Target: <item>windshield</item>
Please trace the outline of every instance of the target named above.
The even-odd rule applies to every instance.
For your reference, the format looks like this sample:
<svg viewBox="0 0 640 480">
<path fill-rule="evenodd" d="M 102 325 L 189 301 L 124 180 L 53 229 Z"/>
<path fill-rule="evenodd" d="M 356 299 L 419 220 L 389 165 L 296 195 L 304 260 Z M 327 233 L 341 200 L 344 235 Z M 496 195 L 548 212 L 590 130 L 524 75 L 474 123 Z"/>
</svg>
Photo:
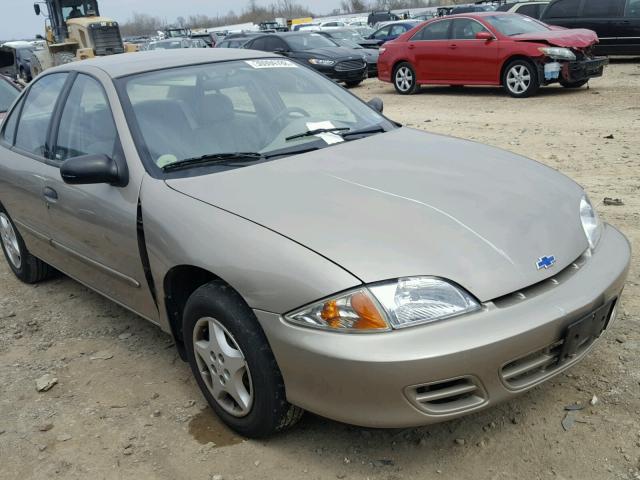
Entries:
<svg viewBox="0 0 640 480">
<path fill-rule="evenodd" d="M 333 41 L 320 34 L 305 34 L 303 35 L 291 35 L 286 37 L 286 40 L 294 52 L 297 51 L 309 50 L 318 48 L 335 47 L 336 45 Z"/>
<path fill-rule="evenodd" d="M 7 81 L 0 79 L 0 112 L 6 112 L 12 104 L 15 99 L 19 94 L 19 91 L 7 82 Z"/>
<path fill-rule="evenodd" d="M 550 30 L 549 27 L 529 17 L 516 14 L 507 14 L 503 15 L 495 15 L 484 17 L 484 19 L 501 33 L 507 36 L 512 36 L 521 34 L 541 32 L 545 32 Z"/>
<path fill-rule="evenodd" d="M 91 15 L 98 15 L 98 9 L 96 0 L 63 0 L 60 2 L 64 19 L 70 19 L 83 17 Z"/>
<path fill-rule="evenodd" d="M 283 151 L 288 154 L 311 149 L 325 148 L 342 142 L 349 132 L 377 128 L 388 131 L 395 127 L 382 116 L 339 86 L 309 68 L 303 68 L 288 59 L 265 59 L 227 62 L 184 67 L 138 75 L 122 80 L 144 143 L 140 150 L 149 152 L 148 158 L 155 167 L 163 168 L 182 161 L 211 155 L 246 152 L 267 156 Z M 319 130 L 336 130 L 336 133 L 307 134 Z"/>
<path fill-rule="evenodd" d="M 350 40 L 353 42 L 358 42 L 363 40 L 362 36 L 356 31 L 348 31 L 344 30 L 346 31 L 338 31 L 332 32 L 332 37 L 341 39 Z"/>
<path fill-rule="evenodd" d="M 176 40 L 172 41 L 166 41 L 160 42 L 153 44 L 149 45 L 151 50 L 160 49 L 178 49 L 183 48 L 183 45 L 181 40 Z"/>
</svg>

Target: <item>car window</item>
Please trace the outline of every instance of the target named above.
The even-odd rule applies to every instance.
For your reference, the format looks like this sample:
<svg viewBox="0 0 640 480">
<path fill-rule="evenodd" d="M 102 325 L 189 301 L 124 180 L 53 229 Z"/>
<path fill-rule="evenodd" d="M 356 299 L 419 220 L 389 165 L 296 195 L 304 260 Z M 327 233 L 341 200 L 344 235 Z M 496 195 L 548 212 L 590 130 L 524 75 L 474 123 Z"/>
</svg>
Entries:
<svg viewBox="0 0 640 480">
<path fill-rule="evenodd" d="M 419 32 L 413 37 L 413 40 L 423 40 L 427 41 L 436 40 L 444 40 L 448 39 L 449 35 L 449 28 L 451 24 L 451 20 L 442 20 L 427 25 Z"/>
<path fill-rule="evenodd" d="M 625 15 L 627 17 L 640 18 L 640 0 L 629 0 L 628 4 L 626 8 Z"/>
<path fill-rule="evenodd" d="M 622 16 L 625 6 L 626 0 L 585 0 L 582 11 L 581 17 L 592 18 L 605 18 L 618 17 Z"/>
<path fill-rule="evenodd" d="M 399 36 L 406 32 L 407 30 L 406 26 L 404 25 L 393 25 L 390 32 L 390 36 L 394 37 L 395 36 Z"/>
<path fill-rule="evenodd" d="M 2 139 L 11 145 L 13 145 L 15 137 L 15 133 L 21 106 L 23 103 L 24 96 L 20 101 L 15 107 L 11 113 L 9 117 L 4 120 L 4 128 L 2 134 Z"/>
<path fill-rule="evenodd" d="M 46 141 L 53 110 L 67 78 L 67 73 L 58 73 L 44 76 L 35 82 L 31 87 L 27 95 L 20 119 L 18 123 L 15 146 L 27 152 L 44 157 L 46 153 Z"/>
<path fill-rule="evenodd" d="M 336 46 L 335 42 L 321 34 L 312 33 L 312 34 L 293 35 L 287 36 L 287 40 L 290 46 L 293 51 L 300 51 L 309 50 L 317 48 L 335 47 Z"/>
<path fill-rule="evenodd" d="M 383 27 L 383 28 L 379 30 L 373 34 L 373 38 L 378 39 L 383 39 L 389 36 L 390 28 L 391 27 Z"/>
<path fill-rule="evenodd" d="M 540 14 L 540 5 L 532 4 L 528 5 L 523 5 L 518 8 L 517 13 L 520 14 L 528 16 L 534 18 L 539 18 Z"/>
<path fill-rule="evenodd" d="M 457 19 L 453 21 L 452 38 L 455 39 L 468 40 L 472 40 L 476 39 L 476 34 L 480 32 L 487 31 L 485 27 L 478 22 L 474 20 L 470 19 Z"/>
<path fill-rule="evenodd" d="M 266 37 L 262 38 L 259 38 L 253 41 L 253 42 L 250 46 L 251 49 L 257 50 L 266 51 Z"/>
<path fill-rule="evenodd" d="M 54 157 L 55 160 L 63 161 L 69 158 L 92 154 L 104 154 L 113 158 L 119 149 L 119 143 L 116 128 L 106 95 L 98 81 L 86 75 L 80 74 L 76 79 L 69 93 L 60 122 Z"/>
<path fill-rule="evenodd" d="M 581 0 L 559 0 L 554 3 L 549 5 L 546 10 L 544 16 L 546 18 L 573 18 L 578 16 L 578 11 L 580 6 Z"/>
<path fill-rule="evenodd" d="M 18 96 L 20 92 L 12 85 L 8 82 L 3 80 L 0 77 L 0 112 L 4 112 L 8 111 L 10 107 Z"/>
<path fill-rule="evenodd" d="M 491 25 L 501 33 L 507 36 L 512 36 L 529 33 L 546 32 L 550 29 L 548 26 L 532 18 L 516 14 L 507 14 L 503 15 L 495 15 L 483 17 L 485 21 Z"/>
<path fill-rule="evenodd" d="M 284 49 L 286 50 L 284 42 L 280 39 L 276 37 L 270 37 L 266 39 L 265 51 L 266 50 L 272 52 L 273 52 L 279 49 Z"/>
</svg>

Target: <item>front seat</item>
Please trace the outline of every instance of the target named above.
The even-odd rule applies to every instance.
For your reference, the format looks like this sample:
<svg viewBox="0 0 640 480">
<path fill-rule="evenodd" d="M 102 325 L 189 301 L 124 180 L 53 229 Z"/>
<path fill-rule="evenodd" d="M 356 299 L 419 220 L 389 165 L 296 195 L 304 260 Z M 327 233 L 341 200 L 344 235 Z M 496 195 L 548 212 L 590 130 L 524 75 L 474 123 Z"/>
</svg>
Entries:
<svg viewBox="0 0 640 480">
<path fill-rule="evenodd" d="M 200 116 L 200 122 L 201 126 L 196 130 L 197 140 L 198 144 L 206 145 L 209 150 L 204 153 L 229 153 L 247 150 L 241 146 L 248 144 L 242 140 L 242 132 L 238 132 L 237 124 L 235 126 L 235 111 L 232 101 L 224 94 L 216 93 L 205 95 L 201 103 Z M 247 135 L 251 132 L 243 132 Z"/>
</svg>

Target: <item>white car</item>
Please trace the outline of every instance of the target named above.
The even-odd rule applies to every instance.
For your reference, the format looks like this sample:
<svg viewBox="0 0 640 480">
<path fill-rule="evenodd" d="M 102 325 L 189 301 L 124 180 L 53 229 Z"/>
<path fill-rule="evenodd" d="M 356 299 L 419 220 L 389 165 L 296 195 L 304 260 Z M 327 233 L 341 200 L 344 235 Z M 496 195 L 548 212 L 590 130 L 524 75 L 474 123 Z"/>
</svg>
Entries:
<svg viewBox="0 0 640 480">
<path fill-rule="evenodd" d="M 522 14 L 536 19 L 540 19 L 543 12 L 549 3 L 549 1 L 532 1 L 526 2 L 511 3 L 500 6 L 496 11 L 499 11 Z"/>
</svg>

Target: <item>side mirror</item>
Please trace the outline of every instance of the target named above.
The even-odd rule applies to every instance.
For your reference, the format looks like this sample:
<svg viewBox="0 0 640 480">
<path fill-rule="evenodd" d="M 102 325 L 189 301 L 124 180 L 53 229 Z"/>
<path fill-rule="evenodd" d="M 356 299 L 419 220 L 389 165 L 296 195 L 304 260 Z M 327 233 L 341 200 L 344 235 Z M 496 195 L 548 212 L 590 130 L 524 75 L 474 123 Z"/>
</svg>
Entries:
<svg viewBox="0 0 640 480">
<path fill-rule="evenodd" d="M 280 47 L 274 50 L 274 54 L 275 53 L 287 56 L 289 53 L 289 51 L 284 48 Z"/>
<path fill-rule="evenodd" d="M 122 172 L 115 160 L 106 155 L 100 154 L 89 155 L 68 159 L 60 166 L 60 173 L 62 178 L 65 183 L 74 185 L 97 184 L 101 184 L 105 183 L 110 185 L 122 187 L 128 185 L 128 172 Z"/>
<path fill-rule="evenodd" d="M 38 34 L 34 37 L 38 40 L 45 40 L 43 36 L 40 34 Z"/>
<path fill-rule="evenodd" d="M 490 33 L 485 31 L 482 31 L 477 33 L 475 38 L 479 40 L 490 41 L 494 40 L 495 37 Z"/>
<path fill-rule="evenodd" d="M 378 97 L 375 97 L 366 103 L 375 110 L 380 113 L 384 113 L 383 112 L 384 107 L 383 100 Z"/>
<path fill-rule="evenodd" d="M 35 13 L 35 14 L 39 16 L 41 13 L 41 9 L 39 4 L 35 4 L 33 5 Z"/>
</svg>

